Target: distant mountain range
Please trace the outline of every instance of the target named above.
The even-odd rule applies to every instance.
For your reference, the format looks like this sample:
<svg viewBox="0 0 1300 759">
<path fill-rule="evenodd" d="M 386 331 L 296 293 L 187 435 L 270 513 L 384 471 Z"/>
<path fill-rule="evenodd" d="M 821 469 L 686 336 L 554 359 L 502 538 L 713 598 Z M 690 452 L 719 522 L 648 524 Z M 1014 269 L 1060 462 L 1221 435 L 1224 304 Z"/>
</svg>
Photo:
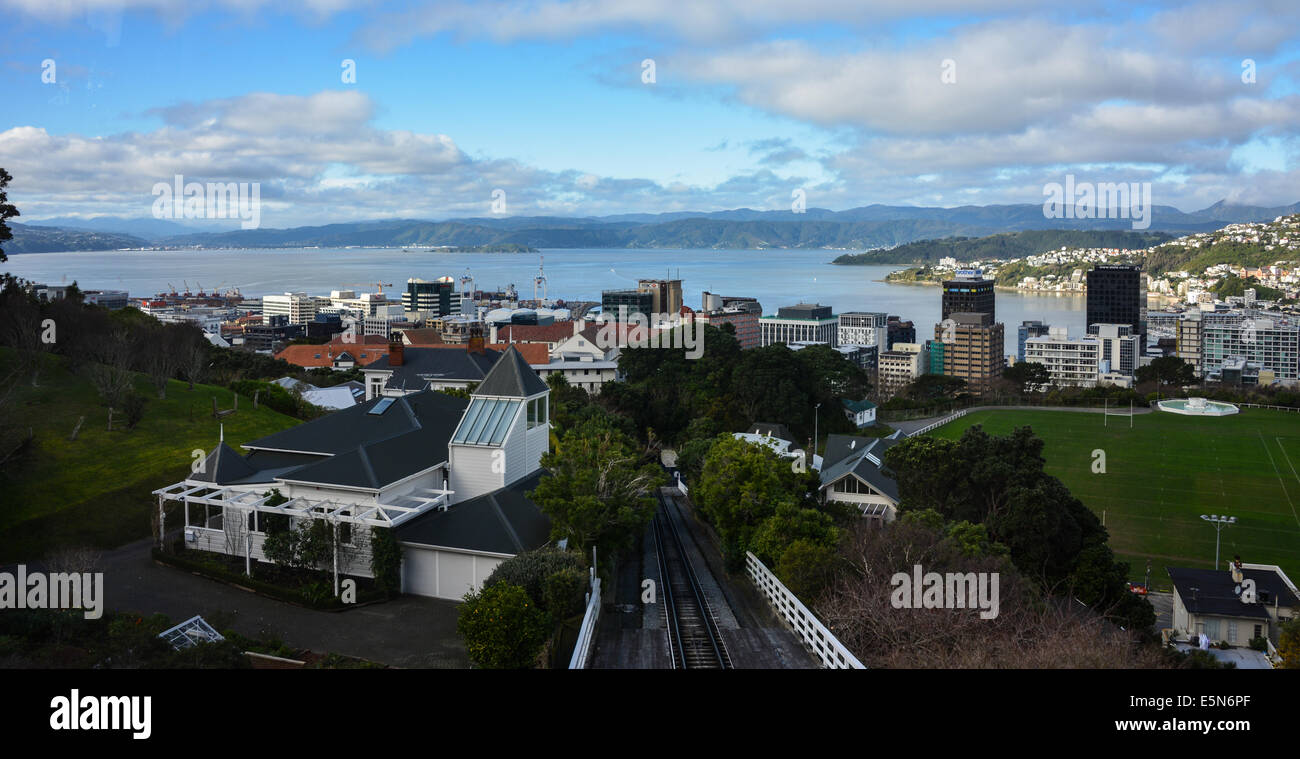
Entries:
<svg viewBox="0 0 1300 759">
<path fill-rule="evenodd" d="M 51 219 L 34 224 L 12 224 L 15 239 L 4 247 L 10 253 L 159 246 L 214 248 L 389 246 L 523 246 L 535 248 L 577 248 L 828 249 L 871 250 L 948 237 L 976 237 L 1027 230 L 1133 230 L 1128 219 L 1049 219 L 1039 203 L 948 208 L 872 205 L 841 211 L 812 208 L 803 213 L 741 209 L 713 212 L 683 212 L 574 218 L 558 217 L 463 218 L 444 221 L 412 220 L 375 220 L 291 228 L 204 232 L 173 221 L 111 217 Z M 1300 211 L 1300 203 L 1272 208 L 1221 203 L 1188 214 L 1166 205 L 1152 208 L 1149 232 L 1186 233 L 1210 231 L 1234 222 L 1265 221 Z"/>
</svg>

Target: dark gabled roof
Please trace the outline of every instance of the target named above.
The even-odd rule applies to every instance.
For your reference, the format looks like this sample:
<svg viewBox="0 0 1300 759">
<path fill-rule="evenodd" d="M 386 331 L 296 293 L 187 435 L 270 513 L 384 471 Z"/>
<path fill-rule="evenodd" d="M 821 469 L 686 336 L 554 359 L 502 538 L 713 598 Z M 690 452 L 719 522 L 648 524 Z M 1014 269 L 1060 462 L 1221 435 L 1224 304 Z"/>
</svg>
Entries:
<svg viewBox="0 0 1300 759">
<path fill-rule="evenodd" d="M 475 391 L 476 395 L 511 397 L 527 397 L 546 392 L 548 387 L 530 366 L 519 351 L 512 344 L 503 354 Z"/>
<path fill-rule="evenodd" d="M 503 488 L 454 505 L 445 511 L 429 511 L 396 527 L 396 536 L 400 541 L 427 545 L 504 554 L 514 554 L 541 547 L 549 541 L 550 521 L 525 494 L 536 488 L 545 471 L 539 470 L 531 475 Z"/>
<path fill-rule="evenodd" d="M 1237 585 L 1229 571 L 1179 568 L 1166 568 L 1183 603 L 1189 612 L 1195 614 L 1269 619 L 1266 606 L 1272 606 L 1274 602 L 1283 607 L 1300 607 L 1300 601 L 1277 572 L 1270 570 L 1243 568 L 1242 574 L 1255 582 L 1258 602 L 1252 604 L 1242 603 L 1236 591 Z"/>
<path fill-rule="evenodd" d="M 256 469 L 252 466 L 237 452 L 222 441 L 204 460 L 203 471 L 196 473 L 192 473 L 188 479 L 200 482 L 209 482 L 215 484 L 227 484 L 247 477 L 256 473 Z"/>
<path fill-rule="evenodd" d="M 327 459 L 279 474 L 282 479 L 370 489 L 378 489 L 442 462 L 448 460 L 448 443 L 468 404 L 468 400 L 432 391 L 424 391 L 391 400 L 392 404 L 382 416 L 398 414 L 410 419 L 411 428 L 386 437 L 355 440 L 352 449 L 337 454 Z M 373 401 L 364 407 L 373 407 Z"/>
<path fill-rule="evenodd" d="M 369 414 L 369 410 L 384 399 L 377 398 L 354 406 L 336 411 L 306 423 L 242 444 L 245 449 L 267 449 L 279 451 L 335 455 L 355 449 L 362 442 L 381 440 L 416 429 L 418 425 L 409 403 L 394 403 L 382 414 Z M 439 393 L 438 398 L 450 398 Z"/>
<path fill-rule="evenodd" d="M 833 434 L 828 436 L 820 474 L 821 487 L 825 488 L 849 474 L 854 475 L 894 501 L 900 500 L 896 481 L 884 472 L 884 452 L 902 440 L 901 432 L 897 431 L 886 438 L 871 438 Z"/>
<path fill-rule="evenodd" d="M 774 437 L 780 439 L 790 441 L 794 440 L 788 428 L 784 424 L 758 422 L 751 426 L 747 431 L 748 433 Z"/>
<path fill-rule="evenodd" d="M 391 354 L 365 366 L 366 370 L 392 371 L 386 384 L 387 388 L 403 388 L 409 390 L 423 390 L 431 380 L 451 380 L 477 382 L 484 380 L 501 355 L 499 351 L 487 349 L 480 353 L 459 349 L 407 347 L 403 351 L 403 363 L 399 366 L 391 366 Z"/>
</svg>

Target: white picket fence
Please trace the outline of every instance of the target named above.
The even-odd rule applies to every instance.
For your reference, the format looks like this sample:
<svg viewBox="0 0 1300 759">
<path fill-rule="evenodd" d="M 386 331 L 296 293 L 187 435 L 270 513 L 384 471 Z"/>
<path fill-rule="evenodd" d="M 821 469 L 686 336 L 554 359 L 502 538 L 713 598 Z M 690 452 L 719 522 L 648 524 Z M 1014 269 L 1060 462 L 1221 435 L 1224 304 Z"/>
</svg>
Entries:
<svg viewBox="0 0 1300 759">
<path fill-rule="evenodd" d="M 591 588 L 588 594 L 586 610 L 568 669 L 585 669 L 589 662 L 594 643 L 596 629 L 601 610 L 601 589 L 600 580 L 592 570 Z"/>
<path fill-rule="evenodd" d="M 946 424 L 969 413 L 969 409 L 963 409 L 951 415 L 930 424 L 909 434 L 908 437 L 913 437 L 921 435 Z"/>
<path fill-rule="evenodd" d="M 746 551 L 746 566 L 751 578 L 773 607 L 785 620 L 824 667 L 832 669 L 866 669 L 864 665 L 806 608 L 753 553 Z"/>
</svg>

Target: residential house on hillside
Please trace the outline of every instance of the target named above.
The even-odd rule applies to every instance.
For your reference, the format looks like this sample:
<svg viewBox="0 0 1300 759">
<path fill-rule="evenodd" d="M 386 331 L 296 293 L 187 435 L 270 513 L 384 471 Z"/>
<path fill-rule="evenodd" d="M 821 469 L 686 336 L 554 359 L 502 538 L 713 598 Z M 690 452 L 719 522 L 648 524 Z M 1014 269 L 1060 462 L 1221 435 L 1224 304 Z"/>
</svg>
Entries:
<svg viewBox="0 0 1300 759">
<path fill-rule="evenodd" d="M 840 399 L 845 415 L 858 429 L 875 425 L 877 408 L 875 404 L 867 400 L 854 401 L 847 399 Z"/>
<path fill-rule="evenodd" d="M 828 436 L 820 474 L 821 494 L 825 500 L 852 504 L 860 509 L 863 516 L 885 522 L 896 520 L 899 497 L 897 482 L 884 471 L 883 460 L 885 451 L 904 439 L 900 430 L 885 438 L 872 438 L 832 434 Z"/>
<path fill-rule="evenodd" d="M 1300 601 L 1296 587 L 1277 565 L 1247 564 L 1229 570 L 1166 568 L 1174 586 L 1174 596 L 1172 625 L 1176 635 L 1184 638 L 1204 633 L 1213 644 L 1223 641 L 1235 646 L 1246 646 L 1252 638 L 1265 637 L 1275 646 L 1278 641 L 1280 624 L 1300 616 Z M 1254 596 L 1243 595 L 1243 580 L 1254 582 Z"/>
<path fill-rule="evenodd" d="M 497 359 L 468 400 L 427 389 L 380 397 L 242 445 L 244 456 L 222 441 L 187 479 L 157 490 L 160 512 L 167 501 L 181 502 L 185 546 L 244 557 L 246 562 L 267 561 L 262 549 L 269 531 L 292 528 L 306 520 L 326 519 L 339 529 L 339 572 L 369 578 L 370 530 L 390 527 L 403 549 L 402 591 L 453 600 L 480 586 L 498 563 L 518 552 L 537 548 L 547 543 L 550 522 L 525 495 L 544 474 L 539 461 L 549 449 L 549 391 L 516 350 L 508 350 Z M 276 505 L 272 489 L 287 500 Z M 160 525 L 160 541 L 170 524 Z"/>
</svg>

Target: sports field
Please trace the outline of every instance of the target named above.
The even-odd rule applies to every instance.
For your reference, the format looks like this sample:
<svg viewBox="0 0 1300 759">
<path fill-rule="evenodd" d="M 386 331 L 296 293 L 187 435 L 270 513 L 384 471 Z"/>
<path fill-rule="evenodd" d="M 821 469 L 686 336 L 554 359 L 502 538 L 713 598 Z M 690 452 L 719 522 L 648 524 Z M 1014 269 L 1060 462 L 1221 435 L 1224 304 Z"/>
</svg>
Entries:
<svg viewBox="0 0 1300 759">
<path fill-rule="evenodd" d="M 1131 430 L 1128 418 L 1080 412 L 1003 410 L 973 412 L 928 434 L 955 439 L 967 428 L 978 424 L 991 434 L 1004 434 L 1019 426 L 1030 426 L 1045 442 L 1046 468 L 1105 521 L 1113 551 L 1130 564 L 1130 575 L 1140 582 L 1150 558 L 1152 586 L 1169 586 L 1165 566 L 1212 567 L 1215 548 L 1215 527 L 1199 518 L 1201 514 L 1225 514 L 1237 517 L 1238 523 L 1221 529 L 1221 561 L 1239 553 L 1245 562 L 1279 564 L 1294 581 L 1300 580 L 1300 413 L 1244 408 L 1239 415 L 1207 419 L 1161 412 L 1135 415 Z M 1093 473 L 1094 450 L 1105 452 L 1105 473 Z"/>
</svg>

